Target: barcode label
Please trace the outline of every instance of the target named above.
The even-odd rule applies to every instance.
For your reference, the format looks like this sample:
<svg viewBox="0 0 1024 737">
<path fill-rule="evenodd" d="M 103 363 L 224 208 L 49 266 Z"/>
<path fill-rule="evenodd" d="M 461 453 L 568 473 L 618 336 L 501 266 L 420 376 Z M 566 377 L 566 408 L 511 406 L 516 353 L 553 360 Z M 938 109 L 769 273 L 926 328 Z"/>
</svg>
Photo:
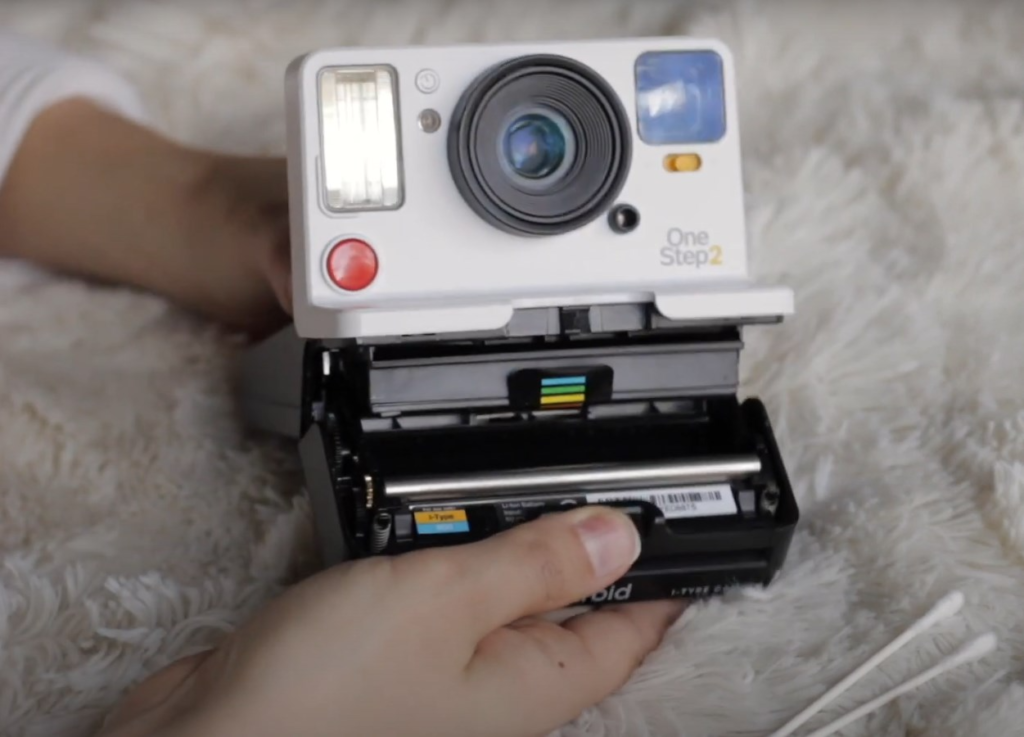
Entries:
<svg viewBox="0 0 1024 737">
<path fill-rule="evenodd" d="M 614 501 L 647 501 L 658 507 L 668 519 L 731 515 L 737 513 L 738 509 L 730 486 L 726 484 L 715 485 L 633 490 L 627 491 L 587 494 L 586 498 L 589 503 L 599 504 Z"/>
</svg>

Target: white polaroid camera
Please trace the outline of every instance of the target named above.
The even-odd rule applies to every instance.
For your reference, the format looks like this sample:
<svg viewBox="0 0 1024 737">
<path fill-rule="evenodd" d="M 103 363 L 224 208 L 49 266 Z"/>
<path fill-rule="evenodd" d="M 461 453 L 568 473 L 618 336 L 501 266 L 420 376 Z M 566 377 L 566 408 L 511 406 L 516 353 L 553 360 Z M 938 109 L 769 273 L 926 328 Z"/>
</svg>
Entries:
<svg viewBox="0 0 1024 737">
<path fill-rule="evenodd" d="M 757 287 L 749 279 L 736 91 L 730 53 L 720 42 L 667 38 L 552 44 L 324 50 L 300 58 L 288 70 L 287 91 L 291 203 L 294 209 L 295 324 L 302 337 L 319 338 L 438 333 L 501 328 L 522 308 L 648 302 L 669 320 L 690 321 L 776 317 L 791 313 L 794 299 L 789 289 Z"/>
<path fill-rule="evenodd" d="M 779 320 L 794 310 L 791 290 L 755 284 L 749 272 L 736 89 L 731 54 L 719 41 L 688 38 L 641 38 L 581 42 L 318 50 L 293 61 L 286 73 L 286 95 L 295 326 L 254 350 L 244 373 L 245 407 L 254 426 L 297 437 L 325 562 L 471 542 L 551 511 L 592 503 L 621 505 L 641 530 L 645 551 L 630 574 L 591 602 L 715 594 L 731 586 L 770 581 L 782 565 L 799 512 L 762 402 L 737 399 L 742 327 Z"/>
</svg>

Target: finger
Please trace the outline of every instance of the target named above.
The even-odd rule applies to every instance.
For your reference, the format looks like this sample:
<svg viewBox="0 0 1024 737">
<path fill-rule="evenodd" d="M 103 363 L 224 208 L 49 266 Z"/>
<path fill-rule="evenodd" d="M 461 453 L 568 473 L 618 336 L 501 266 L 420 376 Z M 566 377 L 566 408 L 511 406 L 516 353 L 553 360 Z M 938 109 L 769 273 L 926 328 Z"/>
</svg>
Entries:
<svg viewBox="0 0 1024 737">
<path fill-rule="evenodd" d="M 577 616 L 560 625 L 548 621 L 533 620 L 497 630 L 482 641 L 466 672 L 476 703 L 487 713 L 513 720 L 521 733 L 546 733 L 570 721 L 586 708 L 597 703 L 625 684 L 645 657 L 658 647 L 666 631 L 678 618 L 687 603 L 678 600 L 635 603 L 598 610 Z"/>
<path fill-rule="evenodd" d="M 287 232 L 282 231 L 275 234 L 269 248 L 263 255 L 263 271 L 280 306 L 289 315 L 293 315 L 293 294 L 291 260 Z"/>
<path fill-rule="evenodd" d="M 467 621 L 461 623 L 477 638 L 518 619 L 569 606 L 613 583 L 626 572 L 640 554 L 640 539 L 635 526 L 625 514 L 608 508 L 592 506 L 545 516 L 480 542 L 445 550 L 444 554 L 459 575 L 455 594 Z"/>
</svg>

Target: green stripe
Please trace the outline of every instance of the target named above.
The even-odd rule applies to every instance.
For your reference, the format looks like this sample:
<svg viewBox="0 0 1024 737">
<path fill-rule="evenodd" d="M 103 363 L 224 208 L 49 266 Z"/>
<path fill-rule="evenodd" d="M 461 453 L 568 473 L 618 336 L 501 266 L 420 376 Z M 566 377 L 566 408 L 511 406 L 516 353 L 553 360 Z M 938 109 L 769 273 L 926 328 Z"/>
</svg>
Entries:
<svg viewBox="0 0 1024 737">
<path fill-rule="evenodd" d="M 574 394 L 585 393 L 586 388 L 585 385 L 575 385 L 571 386 L 543 387 L 541 391 L 542 395 Z"/>
</svg>

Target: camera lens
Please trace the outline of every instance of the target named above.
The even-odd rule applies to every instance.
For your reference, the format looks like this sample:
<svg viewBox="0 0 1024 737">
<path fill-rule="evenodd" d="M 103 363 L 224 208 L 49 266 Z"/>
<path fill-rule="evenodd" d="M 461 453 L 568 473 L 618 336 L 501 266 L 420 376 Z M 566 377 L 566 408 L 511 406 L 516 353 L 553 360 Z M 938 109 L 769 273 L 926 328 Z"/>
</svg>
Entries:
<svg viewBox="0 0 1024 737">
<path fill-rule="evenodd" d="M 565 139 L 560 130 L 547 118 L 537 115 L 519 117 L 509 129 L 504 138 L 506 159 L 518 175 L 533 179 L 546 177 L 560 165 L 564 159 Z"/>
<path fill-rule="evenodd" d="M 500 64 L 481 75 L 463 95 L 452 116 L 448 152 L 453 179 L 466 201 L 486 221 L 511 233 L 538 236 L 565 233 L 585 225 L 602 214 L 620 193 L 629 169 L 632 139 L 628 118 L 616 94 L 599 75 L 580 63 L 559 56 L 525 56 Z"/>
<path fill-rule="evenodd" d="M 559 129 L 551 123 L 551 119 L 535 115 L 518 118 L 505 135 L 505 158 L 516 174 L 532 179 L 543 179 L 560 166 L 565 157 L 565 137 Z"/>
<path fill-rule="evenodd" d="M 546 180 L 559 173 L 572 157 L 571 152 L 572 130 L 557 113 L 531 112 L 517 116 L 507 127 L 502 140 L 503 147 L 502 154 L 511 176 L 524 178 L 528 180 Z"/>
</svg>

